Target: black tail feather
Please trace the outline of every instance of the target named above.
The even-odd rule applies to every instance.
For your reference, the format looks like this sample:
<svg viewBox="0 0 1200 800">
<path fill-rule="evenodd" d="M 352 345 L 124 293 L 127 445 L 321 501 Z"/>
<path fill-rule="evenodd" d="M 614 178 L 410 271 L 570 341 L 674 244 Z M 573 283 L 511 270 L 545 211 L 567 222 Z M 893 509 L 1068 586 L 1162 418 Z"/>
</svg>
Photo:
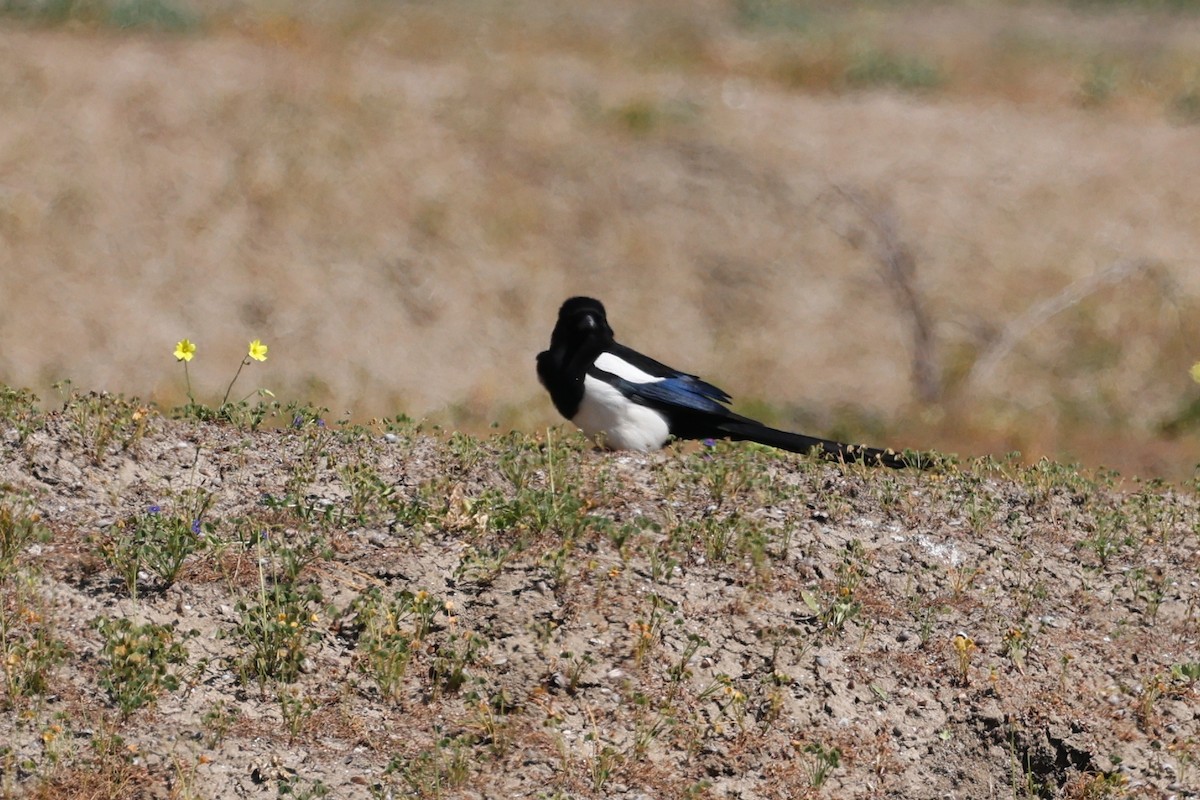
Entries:
<svg viewBox="0 0 1200 800">
<path fill-rule="evenodd" d="M 731 420 L 722 423 L 719 428 L 726 437 L 735 440 L 749 441 L 793 452 L 807 454 L 815 450 L 821 457 L 831 461 L 850 463 L 861 463 L 872 466 L 880 465 L 896 469 L 912 466 L 901 454 L 889 449 L 881 449 L 843 443 L 775 429 L 751 420 Z"/>
</svg>

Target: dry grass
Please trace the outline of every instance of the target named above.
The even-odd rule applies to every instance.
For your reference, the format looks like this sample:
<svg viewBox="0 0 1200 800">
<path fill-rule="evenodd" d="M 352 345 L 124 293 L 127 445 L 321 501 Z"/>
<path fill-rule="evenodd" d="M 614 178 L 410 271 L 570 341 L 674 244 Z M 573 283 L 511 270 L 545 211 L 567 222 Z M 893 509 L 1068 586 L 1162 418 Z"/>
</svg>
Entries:
<svg viewBox="0 0 1200 800">
<path fill-rule="evenodd" d="M 887 437 L 890 443 L 979 452 L 1018 449 L 1177 475 L 1189 472 L 1196 440 L 1144 445 L 1196 395 L 1185 371 L 1197 354 L 1192 307 L 1199 293 L 1196 128 L 1186 125 L 1200 35 L 1197 18 L 1154 11 L 1089 13 L 1058 4 L 901 4 L 822 12 L 800 2 L 625 3 L 563 9 L 551 4 L 299 5 L 286 12 L 249 3 L 204 7 L 183 35 L 115 30 L 94 10 L 55 26 L 0 19 L 0 299 L 0 380 L 52 397 L 55 379 L 178 402 L 183 392 L 168 351 L 184 335 L 201 343 L 192 374 L 202 395 L 218 395 L 246 340 L 260 336 L 274 348 L 262 383 L 285 397 L 311 398 L 362 418 L 404 411 L 476 430 L 494 420 L 528 429 L 554 420 L 531 369 L 561 299 L 574 291 L 601 295 L 623 340 L 708 376 L 779 423 Z M 837 190 L 851 190 L 888 214 L 916 264 L 912 284 L 931 323 L 930 351 L 942 383 L 938 403 L 916 401 L 909 313 L 880 279 L 869 220 Z M 1097 291 L 1039 327 L 967 393 L 960 382 L 978 355 L 1027 309 L 1122 258 L 1160 262 L 1167 284 L 1137 281 Z M 1112 452 L 1119 440 L 1138 443 L 1136 452 Z"/>
</svg>

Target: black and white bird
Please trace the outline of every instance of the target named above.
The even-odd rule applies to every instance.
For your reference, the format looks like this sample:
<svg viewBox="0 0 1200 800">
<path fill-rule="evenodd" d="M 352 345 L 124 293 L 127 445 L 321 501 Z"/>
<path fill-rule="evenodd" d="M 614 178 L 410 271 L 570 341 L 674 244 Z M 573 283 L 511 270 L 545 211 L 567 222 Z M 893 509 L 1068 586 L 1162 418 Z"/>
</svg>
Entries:
<svg viewBox="0 0 1200 800">
<path fill-rule="evenodd" d="M 661 448 L 670 438 L 746 440 L 802 454 L 814 451 L 826 459 L 901 468 L 909 465 L 902 456 L 892 451 L 859 446 L 778 430 L 732 412 L 727 406 L 731 398 L 726 392 L 694 375 L 681 372 L 616 342 L 603 305 L 591 297 L 573 297 L 562 303 L 548 349 L 537 356 L 537 373 L 559 413 L 607 448 L 646 451 Z"/>
</svg>

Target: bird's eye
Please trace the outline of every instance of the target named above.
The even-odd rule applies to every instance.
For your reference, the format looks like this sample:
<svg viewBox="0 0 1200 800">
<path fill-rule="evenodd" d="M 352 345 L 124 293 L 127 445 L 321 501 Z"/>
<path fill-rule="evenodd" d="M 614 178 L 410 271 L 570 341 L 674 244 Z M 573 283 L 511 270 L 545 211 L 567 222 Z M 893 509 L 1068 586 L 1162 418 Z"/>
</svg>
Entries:
<svg viewBox="0 0 1200 800">
<path fill-rule="evenodd" d="M 597 330 L 600 326 L 596 315 L 589 313 L 581 316 L 578 322 L 578 326 L 579 330 Z"/>
</svg>

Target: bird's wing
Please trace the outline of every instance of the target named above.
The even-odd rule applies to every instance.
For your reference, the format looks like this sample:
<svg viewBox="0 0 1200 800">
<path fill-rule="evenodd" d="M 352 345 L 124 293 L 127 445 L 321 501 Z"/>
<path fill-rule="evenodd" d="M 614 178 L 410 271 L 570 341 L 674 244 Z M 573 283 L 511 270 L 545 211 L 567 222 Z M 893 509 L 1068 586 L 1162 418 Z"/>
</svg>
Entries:
<svg viewBox="0 0 1200 800">
<path fill-rule="evenodd" d="M 637 383 L 618 378 L 612 381 L 613 385 L 627 397 L 643 405 L 665 410 L 682 408 L 725 416 L 730 412 L 723 404 L 725 397 L 724 393 L 708 384 L 688 376 L 668 378 L 649 383 Z"/>
<path fill-rule="evenodd" d="M 675 380 L 682 382 L 687 392 L 697 392 L 706 397 L 721 403 L 728 403 L 732 399 L 728 393 L 694 375 L 677 370 L 632 349 L 614 342 L 595 361 L 594 368 L 638 384 Z"/>
</svg>

